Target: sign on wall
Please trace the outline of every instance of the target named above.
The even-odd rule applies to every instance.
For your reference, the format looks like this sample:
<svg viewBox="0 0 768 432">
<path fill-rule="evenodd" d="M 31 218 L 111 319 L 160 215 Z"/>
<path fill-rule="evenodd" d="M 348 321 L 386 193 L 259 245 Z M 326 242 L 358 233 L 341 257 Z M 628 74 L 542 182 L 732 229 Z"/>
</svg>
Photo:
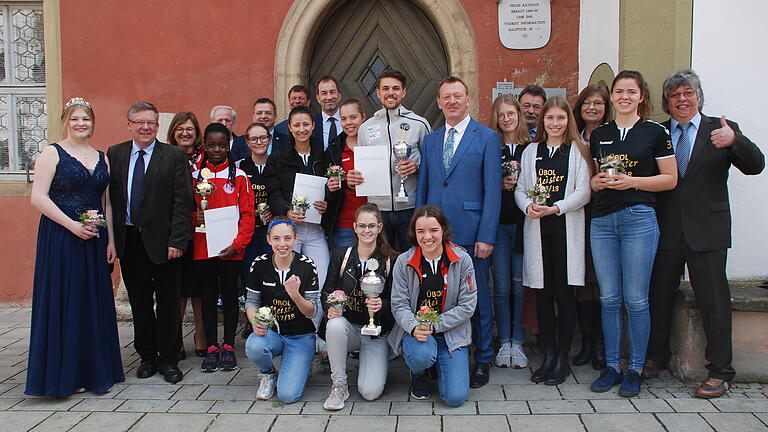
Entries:
<svg viewBox="0 0 768 432">
<path fill-rule="evenodd" d="M 522 91 L 524 87 L 516 88 L 513 82 L 497 82 L 496 87 L 492 89 L 492 93 L 491 98 L 492 101 L 499 96 L 503 94 L 509 94 L 514 96 L 517 98 Z M 566 88 L 544 88 L 546 94 L 548 98 L 554 96 L 559 96 L 566 98 Z"/>
<path fill-rule="evenodd" d="M 532 0 L 528 1 L 520 0 L 500 0 L 498 7 L 499 33 L 500 41 L 508 49 L 535 49 L 543 47 L 548 43 L 551 32 L 551 0 Z"/>
</svg>

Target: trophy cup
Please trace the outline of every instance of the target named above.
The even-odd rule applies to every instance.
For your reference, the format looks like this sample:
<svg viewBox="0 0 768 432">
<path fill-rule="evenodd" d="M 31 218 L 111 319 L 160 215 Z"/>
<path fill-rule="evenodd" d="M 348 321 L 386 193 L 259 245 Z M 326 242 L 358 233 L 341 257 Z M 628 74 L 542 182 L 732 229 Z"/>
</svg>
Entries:
<svg viewBox="0 0 768 432">
<path fill-rule="evenodd" d="M 367 260 L 366 267 L 370 270 L 360 279 L 360 288 L 367 298 L 374 298 L 379 296 L 383 290 L 384 286 L 384 280 L 374 272 L 378 267 L 378 262 L 374 259 Z M 381 332 L 381 326 L 377 326 L 374 322 L 374 313 L 369 310 L 369 324 L 362 327 L 361 332 L 362 335 L 373 336 L 378 336 Z"/>
<path fill-rule="evenodd" d="M 408 134 L 407 130 L 399 129 L 396 134 L 397 141 L 392 147 L 394 156 L 397 160 L 398 167 L 396 169 L 399 174 L 399 164 L 410 155 L 410 147 L 406 140 Z M 400 175 L 400 187 L 395 199 L 396 202 L 408 202 L 409 200 L 408 195 L 405 190 L 404 181 L 407 177 L 407 176 Z"/>
<path fill-rule="evenodd" d="M 207 198 L 209 196 L 214 192 L 216 188 L 214 184 L 208 181 L 211 176 L 211 171 L 207 168 L 203 168 L 200 173 L 202 180 L 198 181 L 195 186 L 195 192 L 202 198 L 200 204 L 200 209 L 204 212 L 207 208 L 208 203 Z M 198 227 L 195 228 L 195 232 L 202 233 L 206 232 L 204 223 Z"/>
</svg>

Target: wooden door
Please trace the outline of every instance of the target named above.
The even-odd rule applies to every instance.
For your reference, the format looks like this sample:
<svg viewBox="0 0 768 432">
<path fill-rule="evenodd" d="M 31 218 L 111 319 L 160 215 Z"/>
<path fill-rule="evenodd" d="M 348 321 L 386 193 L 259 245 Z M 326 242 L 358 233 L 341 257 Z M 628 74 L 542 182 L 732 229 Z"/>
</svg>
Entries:
<svg viewBox="0 0 768 432">
<path fill-rule="evenodd" d="M 429 120 L 433 126 L 444 121 L 435 101 L 438 83 L 449 74 L 446 52 L 441 39 L 433 23 L 417 5 L 408 0 L 352 0 L 343 3 L 331 14 L 317 36 L 310 66 L 309 77 L 314 92 L 319 77 L 330 75 L 339 81 L 343 99 L 356 98 L 362 100 L 369 116 L 382 107 L 375 93 L 377 76 L 386 69 L 397 69 L 405 74 L 407 81 L 407 93 L 403 105 Z M 315 100 L 312 105 L 317 108 Z"/>
</svg>

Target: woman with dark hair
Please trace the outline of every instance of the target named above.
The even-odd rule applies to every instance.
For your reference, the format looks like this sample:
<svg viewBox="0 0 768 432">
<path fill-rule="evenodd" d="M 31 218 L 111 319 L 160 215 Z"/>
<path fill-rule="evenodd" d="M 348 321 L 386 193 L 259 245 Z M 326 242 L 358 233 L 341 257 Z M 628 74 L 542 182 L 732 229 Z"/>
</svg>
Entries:
<svg viewBox="0 0 768 432">
<path fill-rule="evenodd" d="M 581 349 L 572 361 L 573 365 L 580 366 L 592 362 L 593 369 L 602 371 L 605 367 L 605 356 L 601 322 L 599 298 L 599 288 L 595 274 L 589 241 L 589 231 L 591 215 L 591 204 L 587 204 L 585 210 L 587 223 L 586 274 L 585 286 L 576 288 L 577 312 L 577 317 L 581 335 Z M 573 112 L 578 129 L 583 139 L 588 143 L 593 130 L 611 119 L 610 96 L 606 88 L 598 85 L 589 85 L 580 92 L 574 105 Z"/>
<path fill-rule="evenodd" d="M 253 326 L 253 332 L 246 341 L 245 350 L 247 356 L 260 370 L 260 384 L 255 397 L 261 400 L 271 399 L 277 389 L 278 399 L 284 403 L 293 403 L 300 399 L 304 390 L 315 350 L 315 333 L 322 317 L 319 288 L 316 269 L 311 259 L 295 251 L 297 232 L 294 222 L 286 219 L 276 219 L 269 224 L 267 238 L 272 250 L 270 254 L 258 256 L 253 262 L 247 288 L 246 313 L 249 321 Z M 274 320 L 272 328 L 256 319 L 258 313 L 267 307 L 269 314 Z M 273 358 L 281 355 L 279 375 L 273 366 Z"/>
<path fill-rule="evenodd" d="M 207 210 L 235 206 L 239 214 L 237 233 L 231 244 L 213 256 L 209 255 L 206 233 L 196 228 L 193 241 L 194 264 L 198 282 L 202 293 L 203 320 L 208 347 L 206 356 L 201 365 L 201 372 L 213 372 L 219 369 L 225 371 L 236 370 L 238 366 L 233 346 L 239 314 L 238 303 L 238 279 L 246 247 L 249 243 L 254 230 L 254 213 L 253 194 L 248 179 L 243 171 L 237 168 L 229 150 L 230 131 L 220 123 L 211 123 L 206 127 L 203 138 L 205 153 L 200 163 L 200 169 L 192 173 L 193 186 L 204 180 L 212 183 L 215 188 L 212 194 L 206 198 L 208 203 Z M 222 346 L 218 346 L 217 299 L 222 299 L 224 320 L 224 336 Z M 204 211 L 198 210 L 193 213 L 194 225 L 199 227 L 205 223 Z M 200 210 L 201 195 L 195 194 L 197 206 Z"/>
<path fill-rule="evenodd" d="M 528 360 L 523 350 L 525 331 L 522 324 L 523 306 L 525 292 L 522 273 L 523 257 L 522 224 L 525 217 L 515 203 L 514 190 L 518 180 L 519 170 L 515 173 L 510 173 L 502 178 L 502 194 L 500 218 L 491 262 L 494 285 L 494 312 L 500 346 L 495 361 L 495 366 L 502 367 L 524 368 L 528 366 Z M 528 129 L 523 119 L 522 110 L 516 98 L 511 95 L 501 95 L 493 102 L 490 128 L 496 130 L 501 138 L 502 162 L 517 164 L 518 169 L 521 156 L 530 139 Z"/>
<path fill-rule="evenodd" d="M 539 343 L 545 355 L 542 365 L 531 374 L 531 381 L 551 385 L 562 384 L 570 373 L 568 360 L 576 319 L 575 287 L 584 286 L 585 217 L 583 208 L 589 201 L 591 193 L 589 186 L 591 161 L 589 151 L 579 136 L 570 106 L 563 97 L 555 96 L 548 99 L 543 106 L 534 143 L 527 147 L 521 158 L 521 174 L 515 193 L 516 202 L 527 216 L 524 223 L 524 250 L 523 285 L 537 290 L 537 312 L 539 328 Z M 528 192 L 538 185 L 547 187 L 547 196 L 543 203 L 529 196 Z"/>
<path fill-rule="evenodd" d="M 181 341 L 180 359 L 184 359 L 186 355 L 183 342 L 182 325 L 183 319 L 186 314 L 187 300 L 191 299 L 194 321 L 194 336 L 195 352 L 198 357 L 205 357 L 207 353 L 202 317 L 202 303 L 200 291 L 195 274 L 193 264 L 192 240 L 190 242 L 187 251 L 182 257 L 182 277 L 180 295 L 180 314 L 181 320 L 179 330 L 179 337 Z M 202 150 L 202 136 L 198 120 L 193 112 L 179 112 L 172 119 L 168 130 L 167 139 L 170 144 L 183 148 L 187 152 L 191 171 L 195 171 L 204 154 Z"/>
<path fill-rule="evenodd" d="M 366 114 L 360 101 L 356 99 L 349 99 L 340 104 L 340 115 L 343 131 L 334 141 L 330 143 L 326 152 L 326 156 L 329 166 L 341 166 L 346 175 L 340 183 L 338 177 L 329 177 L 328 186 L 329 193 L 328 210 L 324 215 L 323 224 L 326 232 L 333 235 L 330 236 L 334 248 L 348 247 L 355 243 L 354 216 L 357 209 L 368 201 L 366 196 L 358 197 L 354 188 L 359 184 L 359 177 L 353 174 L 359 173 L 354 170 L 354 150 L 357 144 L 360 125 L 366 120 Z"/>
<path fill-rule="evenodd" d="M 451 234 L 449 222 L 441 210 L 435 206 L 424 206 L 415 210 L 409 226 L 409 240 L 413 246 L 398 257 L 394 266 L 391 299 L 391 309 L 397 324 L 389 336 L 390 345 L 395 353 L 402 353 L 411 374 L 410 394 L 412 398 L 422 400 L 431 397 L 426 380 L 426 370 L 436 364 L 438 371 L 438 387 L 441 399 L 449 406 L 460 406 L 465 402 L 469 389 L 469 360 L 468 353 L 471 342 L 471 319 L 477 303 L 477 293 L 472 260 L 465 250 L 450 242 Z M 438 317 L 429 323 L 420 319 L 422 310 Z"/>
<path fill-rule="evenodd" d="M 621 71 L 614 80 L 611 89 L 611 101 L 616 114 L 615 120 L 598 127 L 590 136 L 592 156 L 599 168 L 607 168 L 592 177 L 590 186 L 594 192 L 590 235 L 591 249 L 601 295 L 602 325 L 605 341 L 606 368 L 590 388 L 595 392 L 605 392 L 621 382 L 619 394 L 626 397 L 636 396 L 640 390 L 640 374 L 643 367 L 650 329 L 648 302 L 649 283 L 659 236 L 659 230 L 655 212 L 655 192 L 673 189 L 677 182 L 677 168 L 670 135 L 662 125 L 646 119 L 653 113 L 648 86 L 640 73 L 635 71 Z M 623 374 L 619 366 L 623 325 L 622 302 L 628 314 L 630 359 L 627 373 Z M 612 172 L 608 174 L 609 163 Z"/>
<path fill-rule="evenodd" d="M 389 348 L 386 337 L 394 324 L 389 302 L 392 279 L 391 268 L 397 253 L 390 246 L 387 240 L 380 211 L 375 204 L 364 204 L 355 211 L 354 225 L 355 244 L 351 247 L 335 248 L 321 299 L 328 320 L 326 326 L 326 343 L 331 370 L 332 388 L 323 408 L 330 410 L 340 410 L 344 408 L 344 401 L 349 397 L 346 368 L 346 360 L 349 351 L 359 351 L 358 392 L 368 401 L 377 399 L 383 392 L 386 382 L 389 359 Z M 360 286 L 361 278 L 369 271 L 374 271 L 384 282 L 383 291 L 376 297 L 366 297 Z M 328 295 L 337 290 L 344 291 L 349 302 L 343 309 L 343 313 L 326 302 Z M 374 313 L 374 322 L 382 328 L 380 334 L 371 336 L 361 334 L 361 329 L 369 323 L 369 312 Z"/>
<path fill-rule="evenodd" d="M 312 259 L 316 265 L 321 287 L 324 283 L 330 259 L 330 255 L 325 233 L 320 224 L 304 222 L 305 216 L 304 211 L 292 208 L 296 173 L 318 176 L 325 176 L 327 165 L 322 142 L 310 139 L 315 126 L 311 112 L 308 107 L 298 106 L 290 111 L 288 128 L 291 133 L 289 144 L 270 156 L 265 167 L 264 175 L 267 186 L 268 202 L 272 214 L 284 214 L 295 224 L 298 236 L 294 249 Z M 325 213 L 327 206 L 327 200 L 311 203 L 318 212 Z"/>
</svg>

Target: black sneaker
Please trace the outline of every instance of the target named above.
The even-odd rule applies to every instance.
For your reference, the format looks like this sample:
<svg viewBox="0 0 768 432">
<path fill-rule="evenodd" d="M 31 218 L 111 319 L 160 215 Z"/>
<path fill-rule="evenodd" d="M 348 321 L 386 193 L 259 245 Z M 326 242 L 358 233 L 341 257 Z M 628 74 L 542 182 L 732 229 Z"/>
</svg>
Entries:
<svg viewBox="0 0 768 432">
<path fill-rule="evenodd" d="M 410 374 L 411 379 L 410 394 L 413 399 L 419 400 L 423 400 L 427 399 L 431 396 L 427 384 L 426 380 L 425 375 L 416 376 L 412 373 Z"/>
<path fill-rule="evenodd" d="M 223 344 L 221 351 L 221 359 L 219 365 L 219 369 L 223 371 L 228 371 L 237 370 L 238 366 L 234 349 L 231 345 Z"/>
<path fill-rule="evenodd" d="M 218 369 L 220 361 L 220 351 L 218 347 L 214 345 L 210 345 L 208 349 L 208 353 L 204 359 L 201 366 L 201 371 L 206 373 L 215 371 Z"/>
</svg>

